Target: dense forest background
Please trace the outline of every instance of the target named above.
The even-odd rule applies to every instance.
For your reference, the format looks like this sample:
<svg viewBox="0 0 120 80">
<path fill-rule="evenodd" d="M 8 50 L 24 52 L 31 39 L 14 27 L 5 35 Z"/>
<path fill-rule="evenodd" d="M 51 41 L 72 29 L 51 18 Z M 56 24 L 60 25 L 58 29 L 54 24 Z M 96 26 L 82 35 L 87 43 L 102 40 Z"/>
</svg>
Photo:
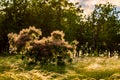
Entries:
<svg viewBox="0 0 120 80">
<path fill-rule="evenodd" d="M 100 54 L 106 51 L 109 52 L 110 52 L 110 56 L 113 56 L 114 52 L 118 53 L 119 56 L 120 54 L 120 20 L 119 15 L 120 11 L 116 10 L 116 6 L 112 5 L 111 3 L 101 4 L 95 5 L 95 7 L 91 15 L 87 16 L 83 13 L 84 11 L 79 3 L 74 4 L 69 2 L 68 0 L 1 0 L 0 3 L 0 50 L 1 54 L 3 52 L 9 51 L 9 49 L 8 36 L 7 38 L 8 33 L 13 32 L 14 32 L 18 33 L 21 29 L 26 28 L 30 26 L 34 26 L 41 29 L 43 33 L 41 34 L 44 36 L 49 36 L 50 33 L 55 30 L 63 30 L 63 31 L 65 34 L 65 38 L 67 41 L 71 41 L 75 40 L 79 41 L 78 47 L 77 50 L 82 50 L 83 54 L 86 53 L 92 53 L 95 51 L 96 51 Z"/>
</svg>

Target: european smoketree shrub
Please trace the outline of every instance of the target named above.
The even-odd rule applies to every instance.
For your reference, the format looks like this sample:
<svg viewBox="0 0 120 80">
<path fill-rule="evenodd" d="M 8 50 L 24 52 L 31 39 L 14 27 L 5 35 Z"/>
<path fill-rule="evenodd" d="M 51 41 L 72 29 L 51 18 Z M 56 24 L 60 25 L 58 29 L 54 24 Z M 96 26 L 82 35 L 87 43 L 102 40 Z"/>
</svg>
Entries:
<svg viewBox="0 0 120 80">
<path fill-rule="evenodd" d="M 29 46 L 32 41 L 36 39 L 40 39 L 39 38 L 42 34 L 41 30 L 37 29 L 34 27 L 28 27 L 30 28 L 23 29 L 18 33 L 20 34 L 13 33 L 9 33 L 8 35 L 9 41 L 10 47 L 9 45 L 9 50 L 12 55 L 12 53 L 16 53 L 25 54 L 27 49 L 28 51 L 31 46 Z"/>
<path fill-rule="evenodd" d="M 13 53 L 17 54 L 21 54 L 25 56 L 27 59 L 32 61 L 36 63 L 37 62 L 39 61 L 42 65 L 50 63 L 54 63 L 60 65 L 61 63 L 65 63 L 66 61 L 67 59 L 67 61 L 71 59 L 71 51 L 75 51 L 75 45 L 71 44 L 70 45 L 67 41 L 66 42 L 64 38 L 65 34 L 61 31 L 57 30 L 52 32 L 51 35 L 51 36 L 46 37 L 42 37 L 42 33 L 40 29 L 36 29 L 35 27 L 30 27 L 26 29 L 22 29 L 19 33 L 19 34 L 14 33 L 10 33 L 8 34 L 9 42 L 10 46 L 9 47 L 10 50 L 9 50 L 11 54 Z"/>
</svg>

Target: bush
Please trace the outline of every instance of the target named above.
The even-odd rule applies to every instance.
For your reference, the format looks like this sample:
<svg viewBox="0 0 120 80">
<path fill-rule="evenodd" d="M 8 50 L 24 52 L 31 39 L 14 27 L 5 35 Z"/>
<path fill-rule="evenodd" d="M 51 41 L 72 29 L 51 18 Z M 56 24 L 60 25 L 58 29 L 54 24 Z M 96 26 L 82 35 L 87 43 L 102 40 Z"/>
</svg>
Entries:
<svg viewBox="0 0 120 80">
<path fill-rule="evenodd" d="M 25 54 L 26 53 L 26 49 L 27 51 L 30 47 L 31 49 L 30 43 L 34 41 L 35 39 L 39 39 L 39 38 L 42 34 L 41 30 L 37 29 L 34 28 L 36 27 L 30 27 L 26 29 L 22 29 L 19 33 L 19 34 L 14 33 L 10 33 L 8 34 L 9 42 L 10 45 L 9 48 L 10 53 L 18 53 L 19 52 L 21 54 Z"/>
<path fill-rule="evenodd" d="M 22 55 L 29 60 L 31 60 L 33 62 L 37 62 L 39 61 L 43 66 L 43 64 L 54 63 L 60 65 L 64 64 L 66 60 L 70 61 L 71 60 L 71 56 L 70 51 L 74 51 L 75 48 L 76 50 L 75 44 L 69 44 L 66 40 L 65 42 L 64 36 L 66 35 L 62 32 L 64 31 L 59 31 L 57 30 L 52 32 L 51 35 L 51 36 L 46 37 L 42 37 L 41 39 L 42 33 L 40 29 L 36 29 L 35 27 L 30 27 L 26 29 L 22 29 L 19 33 L 19 34 L 14 33 L 10 33 L 8 34 L 9 42 L 10 46 L 9 47 L 10 50 L 9 50 L 11 54 L 20 54 Z"/>
</svg>

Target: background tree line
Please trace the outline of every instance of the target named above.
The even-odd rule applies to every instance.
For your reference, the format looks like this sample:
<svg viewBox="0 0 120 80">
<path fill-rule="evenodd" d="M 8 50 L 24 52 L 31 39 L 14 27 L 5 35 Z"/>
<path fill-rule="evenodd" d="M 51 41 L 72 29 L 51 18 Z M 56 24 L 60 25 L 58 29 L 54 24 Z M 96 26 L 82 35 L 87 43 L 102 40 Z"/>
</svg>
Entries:
<svg viewBox="0 0 120 80">
<path fill-rule="evenodd" d="M 111 3 L 101 4 L 95 5 L 95 8 L 92 13 L 88 17 L 84 16 L 83 11 L 84 11 L 78 3 L 74 4 L 67 1 L 69 0 L 1 0 L 0 5 L 0 52 L 7 51 L 9 50 L 8 47 L 9 46 L 8 41 L 7 34 L 11 32 L 16 32 L 18 33 L 21 29 L 26 28 L 30 26 L 36 26 L 37 28 L 41 28 L 42 32 L 43 32 L 43 36 L 49 36 L 50 33 L 55 30 L 63 30 L 66 35 L 65 34 L 65 39 L 68 41 L 76 40 L 79 41 L 78 48 L 78 50 L 82 50 L 82 53 L 92 53 L 96 50 L 99 54 L 105 52 L 106 50 L 109 52 L 111 57 L 115 51 L 120 54 L 120 25 L 119 12 L 114 5 L 110 4 Z"/>
</svg>

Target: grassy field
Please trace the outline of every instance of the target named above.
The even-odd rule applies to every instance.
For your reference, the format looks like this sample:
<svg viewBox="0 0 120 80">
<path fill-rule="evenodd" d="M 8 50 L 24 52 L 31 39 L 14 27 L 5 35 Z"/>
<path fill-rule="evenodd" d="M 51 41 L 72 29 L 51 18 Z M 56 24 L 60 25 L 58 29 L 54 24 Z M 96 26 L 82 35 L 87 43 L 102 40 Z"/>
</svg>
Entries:
<svg viewBox="0 0 120 80">
<path fill-rule="evenodd" d="M 0 57 L 0 80 L 120 80 L 120 59 L 114 58 L 116 57 L 111 58 L 101 57 L 92 57 L 78 58 L 74 59 L 73 63 L 67 64 L 66 66 L 58 67 L 60 66 L 55 66 L 51 65 L 45 66 L 41 68 L 40 65 L 30 64 L 28 64 L 26 60 L 21 60 L 21 56 L 19 55 L 15 55 L 17 56 L 8 56 Z"/>
</svg>

